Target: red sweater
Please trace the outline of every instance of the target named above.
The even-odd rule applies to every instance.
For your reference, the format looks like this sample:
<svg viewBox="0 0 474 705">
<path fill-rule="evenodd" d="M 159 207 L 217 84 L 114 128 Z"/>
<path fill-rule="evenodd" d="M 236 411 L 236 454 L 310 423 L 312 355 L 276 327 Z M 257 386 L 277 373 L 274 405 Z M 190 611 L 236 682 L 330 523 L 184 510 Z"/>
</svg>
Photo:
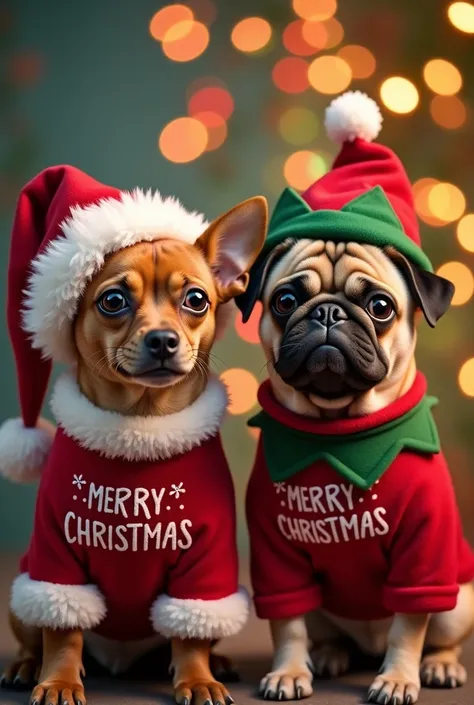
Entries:
<svg viewBox="0 0 474 705">
<path fill-rule="evenodd" d="M 251 546 L 251 573 L 257 615 L 267 619 L 288 618 L 304 614 L 321 607 L 339 616 L 354 619 L 381 619 L 396 613 L 451 611 L 455 605 L 459 585 L 474 579 L 474 556 L 463 535 L 450 475 L 442 453 L 430 454 L 402 450 L 391 464 L 369 490 L 361 490 L 344 478 L 326 460 L 318 460 L 282 482 L 271 482 L 261 438 L 247 493 L 247 515 Z M 307 433 L 331 435 L 356 433 L 388 422 L 418 404 L 425 391 L 420 375 L 412 389 L 404 398 L 371 416 L 343 421 L 319 422 L 300 417 L 279 406 L 267 382 L 260 388 L 259 399 L 264 411 L 282 424 Z"/>
<path fill-rule="evenodd" d="M 12 603 L 18 615 L 26 621 L 51 626 L 74 626 L 91 627 L 104 636 L 122 641 L 146 638 L 157 631 L 166 635 L 216 637 L 237 631 L 245 620 L 247 606 L 238 591 L 238 566 L 236 546 L 236 523 L 233 483 L 219 436 L 214 434 L 186 452 L 157 460 L 133 460 L 107 457 L 97 451 L 84 448 L 59 427 L 39 488 L 32 541 L 21 566 L 28 582 L 14 588 Z M 91 597 L 103 597 L 105 619 L 87 598 L 83 590 L 92 590 Z M 53 612 L 61 600 L 69 600 L 68 610 L 59 619 Z M 76 590 L 71 599 L 68 585 Z M 205 423 L 205 414 L 196 423 Z M 35 603 L 30 612 L 28 600 Z"/>
</svg>

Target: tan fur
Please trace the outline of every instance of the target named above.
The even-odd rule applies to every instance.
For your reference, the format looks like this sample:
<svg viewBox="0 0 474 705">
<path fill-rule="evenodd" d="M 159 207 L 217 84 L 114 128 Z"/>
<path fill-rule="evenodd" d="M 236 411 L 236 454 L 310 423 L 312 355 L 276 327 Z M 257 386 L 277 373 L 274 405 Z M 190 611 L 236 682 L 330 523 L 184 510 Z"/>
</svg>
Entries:
<svg viewBox="0 0 474 705">
<path fill-rule="evenodd" d="M 98 275 L 91 281 L 82 299 L 74 325 L 74 340 L 78 352 L 77 379 L 83 394 L 98 407 L 125 415 L 164 415 L 180 411 L 192 403 L 202 393 L 208 378 L 212 346 L 215 336 L 217 307 L 245 290 L 248 282 L 248 272 L 263 245 L 266 232 L 267 208 L 265 199 L 257 197 L 240 204 L 213 222 L 194 246 L 166 238 L 152 243 L 141 243 L 111 255 Z M 41 629 L 26 628 L 11 614 L 12 628 L 20 644 L 19 658 L 4 672 L 4 681 L 13 682 L 17 676 L 23 685 L 33 680 L 41 663 L 40 683 L 33 691 L 30 705 L 85 705 L 82 660 L 83 635 L 80 630 L 43 630 L 41 649 Z M 195 705 L 204 705 L 205 701 L 228 705 L 229 692 L 212 677 L 209 665 L 211 643 L 207 641 L 172 639 L 175 698 L 180 703 L 194 699 Z M 148 331 L 157 330 L 174 330 L 179 336 L 179 347 L 171 362 L 181 375 L 164 383 L 136 376 L 144 354 L 143 341 Z M 97 302 L 104 292 L 120 288 L 125 282 L 134 304 L 132 314 L 118 318 L 105 317 L 98 309 Z M 187 291 L 196 286 L 206 292 L 210 306 L 204 317 L 195 316 L 184 310 L 182 304 Z"/>
<path fill-rule="evenodd" d="M 415 352 L 417 316 L 406 283 L 394 263 L 379 248 L 359 244 L 301 240 L 291 247 L 271 269 L 263 291 L 263 312 L 260 324 L 260 337 L 268 362 L 269 375 L 275 395 L 282 405 L 296 413 L 316 418 L 354 417 L 369 414 L 383 408 L 403 395 L 412 385 L 416 372 Z M 270 699 L 291 699 L 298 695 L 297 687 L 301 687 L 300 696 L 310 695 L 312 691 L 307 665 L 310 661 L 309 642 L 313 645 L 312 658 L 315 672 L 320 674 L 327 670 L 332 675 L 343 673 L 349 666 L 348 637 L 367 653 L 385 656 L 382 670 L 369 689 L 372 700 L 376 703 L 417 701 L 421 684 L 432 685 L 436 680 L 441 684 L 463 684 L 466 679 L 465 668 L 459 663 L 460 643 L 474 630 L 474 590 L 471 584 L 461 586 L 456 608 L 452 611 L 431 616 L 398 614 L 392 619 L 369 622 L 344 619 L 322 610 L 296 619 L 273 621 L 271 626 L 275 648 L 272 671 L 261 681 L 261 691 Z M 397 303 L 399 315 L 388 331 L 378 338 L 389 360 L 389 369 L 383 381 L 367 392 L 335 401 L 304 394 L 285 384 L 274 369 L 283 336 L 273 319 L 269 305 L 274 290 L 304 271 L 306 278 L 305 283 L 313 297 L 323 293 L 341 292 L 348 295 L 357 290 L 361 277 L 377 283 L 377 288 L 390 294 Z M 421 661 L 423 649 L 427 652 Z"/>
</svg>

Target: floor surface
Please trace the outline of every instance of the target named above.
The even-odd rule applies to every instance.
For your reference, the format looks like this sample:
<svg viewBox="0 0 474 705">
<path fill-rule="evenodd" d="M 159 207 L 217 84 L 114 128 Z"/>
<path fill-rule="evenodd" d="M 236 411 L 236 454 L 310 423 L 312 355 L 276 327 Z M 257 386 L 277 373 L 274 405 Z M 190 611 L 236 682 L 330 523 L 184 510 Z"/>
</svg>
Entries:
<svg viewBox="0 0 474 705">
<path fill-rule="evenodd" d="M 271 651 L 268 627 L 253 615 L 251 621 L 239 636 L 228 639 L 220 645 L 220 651 L 231 657 L 241 677 L 241 683 L 229 686 L 237 705 L 255 705 L 261 702 L 255 694 L 259 680 L 266 672 L 270 666 Z M 86 690 L 89 705 L 172 705 L 170 683 L 117 680 L 106 678 L 91 678 L 86 681 Z M 373 677 L 373 671 L 351 673 L 332 681 L 316 680 L 314 695 L 306 701 L 310 705 L 353 705 L 364 703 L 368 687 Z M 17 558 L 13 556 L 0 555 L 0 665 L 14 655 L 15 645 L 7 624 L 7 611 L 9 588 L 16 571 Z M 455 690 L 423 690 L 419 703 L 423 705 L 474 705 L 474 639 L 467 643 L 464 658 L 465 665 L 471 668 L 472 678 L 465 687 Z M 27 705 L 28 693 L 4 691 L 0 689 L 0 705 Z"/>
</svg>

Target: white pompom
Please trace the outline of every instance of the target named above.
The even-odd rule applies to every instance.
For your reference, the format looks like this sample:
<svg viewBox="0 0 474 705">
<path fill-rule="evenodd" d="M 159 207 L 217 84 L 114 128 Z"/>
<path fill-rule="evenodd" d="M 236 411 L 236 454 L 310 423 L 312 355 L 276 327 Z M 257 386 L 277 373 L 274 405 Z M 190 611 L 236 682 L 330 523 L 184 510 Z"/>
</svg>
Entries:
<svg viewBox="0 0 474 705">
<path fill-rule="evenodd" d="M 27 483 L 39 478 L 43 467 L 47 459 L 52 444 L 56 429 L 53 425 L 44 419 L 40 419 L 36 428 L 26 428 L 21 418 L 8 419 L 0 428 L 0 474 L 14 482 L 21 483 Z"/>
<path fill-rule="evenodd" d="M 325 126 L 329 138 L 337 144 L 341 144 L 347 141 L 352 142 L 358 137 L 370 142 L 377 137 L 381 129 L 383 118 L 377 103 L 367 95 L 359 91 L 349 91 L 333 100 L 326 110 L 325 115 Z"/>
</svg>

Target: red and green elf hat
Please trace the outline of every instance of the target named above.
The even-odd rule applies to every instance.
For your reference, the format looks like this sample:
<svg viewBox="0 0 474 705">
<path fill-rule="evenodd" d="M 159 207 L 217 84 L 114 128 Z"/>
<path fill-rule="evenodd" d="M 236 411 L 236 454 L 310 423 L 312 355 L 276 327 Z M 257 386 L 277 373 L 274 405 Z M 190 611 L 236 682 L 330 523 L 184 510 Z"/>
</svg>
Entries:
<svg viewBox="0 0 474 705">
<path fill-rule="evenodd" d="M 420 268 L 432 272 L 431 262 L 422 249 L 410 181 L 400 160 L 389 148 L 372 142 L 379 134 L 383 118 L 376 102 L 360 91 L 345 93 L 334 100 L 326 110 L 325 125 L 329 137 L 342 146 L 331 170 L 300 195 L 292 188 L 286 188 L 280 196 L 271 219 L 264 247 L 250 274 L 256 277 L 260 275 L 262 263 L 273 249 L 288 238 L 357 242 L 382 247 L 392 246 Z"/>
</svg>

